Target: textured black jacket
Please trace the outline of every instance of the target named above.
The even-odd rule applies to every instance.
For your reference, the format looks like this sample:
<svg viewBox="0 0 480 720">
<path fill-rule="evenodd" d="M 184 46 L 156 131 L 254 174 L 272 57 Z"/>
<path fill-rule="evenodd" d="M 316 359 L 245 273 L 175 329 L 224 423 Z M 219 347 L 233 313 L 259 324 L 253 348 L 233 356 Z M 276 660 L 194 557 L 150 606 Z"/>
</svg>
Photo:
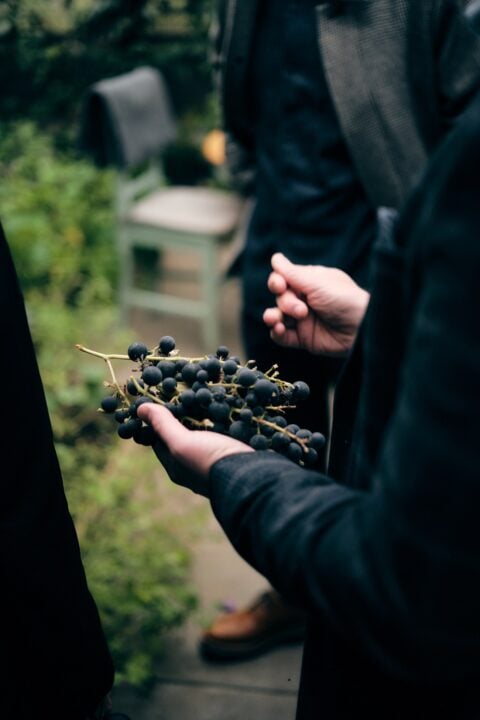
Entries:
<svg viewBox="0 0 480 720">
<path fill-rule="evenodd" d="M 360 180 L 373 207 L 399 207 L 424 167 L 434 148 L 465 107 L 480 81 L 480 41 L 469 28 L 463 14 L 467 0 L 317 0 L 316 5 L 317 31 L 322 62 L 336 112 Z M 213 30 L 218 83 L 221 96 L 225 128 L 229 134 L 228 155 L 233 178 L 244 184 L 250 176 L 253 156 L 252 122 L 249 103 L 248 73 L 260 0 L 218 0 L 218 22 Z"/>
<path fill-rule="evenodd" d="M 64 493 L 62 479 L 55 451 L 47 407 L 17 277 L 2 230 L 0 225 L 0 369 L 3 415 L 0 443 L 2 460 L 0 514 L 0 633 L 2 650 L 0 664 L 0 718 L 30 720 L 35 717 L 54 720 L 84 720 L 109 691 L 113 682 L 113 668 L 95 604 L 88 590 L 76 535 Z"/>
<path fill-rule="evenodd" d="M 332 464 L 335 479 L 302 469 L 270 451 L 232 456 L 214 465 L 210 476 L 212 508 L 235 548 L 287 598 L 310 613 L 311 622 L 305 648 L 298 714 L 301 720 L 366 717 L 371 720 L 445 718 L 458 720 L 480 718 L 480 326 L 480 101 L 478 97 L 429 165 L 427 174 L 402 213 L 396 244 L 376 248 L 372 298 L 364 325 L 338 391 Z M 362 390 L 355 414 L 348 387 L 358 387 L 355 376 L 360 374 Z"/>
</svg>

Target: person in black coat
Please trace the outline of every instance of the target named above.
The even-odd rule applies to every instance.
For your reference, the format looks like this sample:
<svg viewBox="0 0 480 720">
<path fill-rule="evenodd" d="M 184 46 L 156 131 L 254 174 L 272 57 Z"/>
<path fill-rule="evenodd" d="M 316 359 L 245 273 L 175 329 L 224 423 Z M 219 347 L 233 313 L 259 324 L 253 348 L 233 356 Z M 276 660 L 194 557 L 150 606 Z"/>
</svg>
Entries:
<svg viewBox="0 0 480 720">
<path fill-rule="evenodd" d="M 144 403 L 138 414 L 151 423 L 161 440 L 154 448 L 174 480 L 209 498 L 215 514 L 235 549 L 292 603 L 309 615 L 298 704 L 297 720 L 352 718 L 419 720 L 441 717 L 469 720 L 480 717 L 480 530 L 480 361 L 480 95 L 437 151 L 401 214 L 392 236 L 382 238 L 375 248 L 370 301 L 363 290 L 336 269 L 292 265 L 281 256 L 274 256 L 270 285 L 278 304 L 264 315 L 275 341 L 290 347 L 303 346 L 315 353 L 348 353 L 337 396 L 328 476 L 302 468 L 273 451 L 255 451 L 225 435 L 185 429 L 165 408 Z M 285 314 L 297 320 L 294 329 L 284 322 Z M 359 398 L 351 395 L 360 386 Z"/>
<path fill-rule="evenodd" d="M 455 124 L 479 86 L 480 39 L 471 31 L 464 15 L 468 0 L 288 0 L 218 0 L 218 19 L 214 54 L 230 177 L 234 185 L 252 198 L 253 208 L 245 227 L 245 245 L 236 266 L 242 279 L 242 337 L 246 356 L 265 371 L 276 362 L 284 379 L 293 382 L 301 376 L 311 387 L 310 397 L 290 413 L 291 422 L 329 435 L 331 398 L 340 364 L 332 357 L 311 357 L 307 351 L 275 346 L 261 318 L 270 300 L 267 285 L 271 254 L 281 251 L 293 262 L 319 264 L 340 268 L 368 288 L 372 245 L 382 220 L 380 207 L 399 208 L 436 147 Z M 299 617 L 278 594 L 270 591 L 252 605 L 219 616 L 201 636 L 201 655 L 218 660 L 247 658 L 276 646 L 298 634 Z"/>
<path fill-rule="evenodd" d="M 53 720 L 82 720 L 107 717 L 108 695 L 113 683 L 114 669 L 95 603 L 88 589 L 75 530 L 64 493 L 62 478 L 54 446 L 51 426 L 42 383 L 15 269 L 3 231 L 0 225 L 0 335 L 2 339 L 0 358 L 0 374 L 2 381 L 3 425 L 1 439 L 4 468 L 1 479 L 0 529 L 1 547 L 0 571 L 1 597 L 0 633 L 2 641 L 0 717 L 19 720 L 46 718 Z"/>
</svg>

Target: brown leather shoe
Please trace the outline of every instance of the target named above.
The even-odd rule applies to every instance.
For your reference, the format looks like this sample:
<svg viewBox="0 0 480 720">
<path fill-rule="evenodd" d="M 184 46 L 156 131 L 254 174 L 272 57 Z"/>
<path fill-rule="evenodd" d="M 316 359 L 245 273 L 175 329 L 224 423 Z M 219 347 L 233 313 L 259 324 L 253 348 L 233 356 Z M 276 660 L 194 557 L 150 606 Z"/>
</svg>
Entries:
<svg viewBox="0 0 480 720">
<path fill-rule="evenodd" d="M 227 613 L 218 617 L 209 629 L 204 632 L 199 647 L 201 655 L 208 660 L 220 661 L 248 659 L 259 655 L 279 645 L 302 642 L 304 638 L 305 626 L 305 615 L 299 611 L 289 607 L 275 591 L 271 590 L 262 594 L 246 609 Z"/>
</svg>

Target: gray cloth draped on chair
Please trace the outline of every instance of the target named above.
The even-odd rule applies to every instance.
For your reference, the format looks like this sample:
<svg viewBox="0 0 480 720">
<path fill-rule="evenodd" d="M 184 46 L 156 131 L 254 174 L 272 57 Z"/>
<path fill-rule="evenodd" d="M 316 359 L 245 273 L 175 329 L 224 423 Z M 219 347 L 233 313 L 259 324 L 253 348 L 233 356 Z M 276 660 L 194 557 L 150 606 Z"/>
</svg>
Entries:
<svg viewBox="0 0 480 720">
<path fill-rule="evenodd" d="M 96 166 L 103 167 L 111 165 L 124 169 L 136 166 L 160 153 L 164 147 L 176 138 L 176 125 L 166 85 L 160 73 L 152 67 L 142 67 L 113 78 L 100 80 L 89 88 L 84 98 L 81 111 L 79 144 L 80 150 L 92 156 Z"/>
</svg>

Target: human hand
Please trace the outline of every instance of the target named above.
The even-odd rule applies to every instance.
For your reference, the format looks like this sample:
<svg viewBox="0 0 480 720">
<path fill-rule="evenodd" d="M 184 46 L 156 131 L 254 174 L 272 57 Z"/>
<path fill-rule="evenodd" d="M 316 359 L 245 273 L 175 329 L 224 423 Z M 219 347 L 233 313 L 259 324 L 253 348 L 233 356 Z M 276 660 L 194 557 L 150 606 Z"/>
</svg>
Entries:
<svg viewBox="0 0 480 720">
<path fill-rule="evenodd" d="M 208 478 L 211 467 L 218 461 L 231 454 L 254 452 L 253 448 L 228 436 L 213 432 L 201 430 L 190 430 L 177 420 L 168 409 L 153 403 L 146 403 L 139 406 L 137 413 L 139 418 L 151 425 L 157 436 L 158 440 L 153 447 L 154 451 L 173 482 L 188 488 L 194 492 L 208 497 Z"/>
<path fill-rule="evenodd" d="M 263 316 L 264 321 L 270 329 L 271 338 L 281 346 L 306 349 L 312 353 L 340 357 L 346 355 L 352 346 L 369 302 L 369 294 L 353 281 L 351 277 L 341 270 L 324 266 L 300 265 L 292 264 L 282 253 L 275 253 L 271 261 L 273 270 L 268 279 L 269 290 L 276 295 L 276 307 L 267 309 Z"/>
</svg>

